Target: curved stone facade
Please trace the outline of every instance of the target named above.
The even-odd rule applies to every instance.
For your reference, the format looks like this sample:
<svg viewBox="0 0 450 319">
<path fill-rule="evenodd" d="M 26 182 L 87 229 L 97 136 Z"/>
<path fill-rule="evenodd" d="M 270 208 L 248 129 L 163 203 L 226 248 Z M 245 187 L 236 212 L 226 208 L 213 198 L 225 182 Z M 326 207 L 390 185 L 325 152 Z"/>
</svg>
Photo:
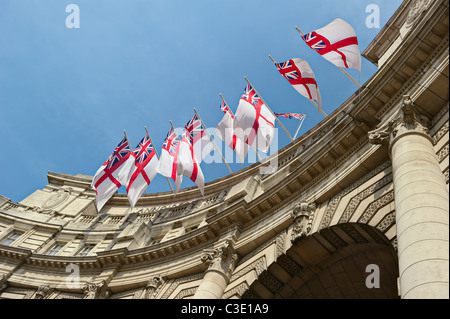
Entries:
<svg viewBox="0 0 450 319">
<path fill-rule="evenodd" d="M 204 197 L 194 188 L 181 190 L 175 198 L 171 193 L 143 195 L 134 209 L 130 209 L 126 195 L 118 194 L 112 197 L 99 213 L 95 206 L 95 193 L 90 187 L 92 176 L 48 173 L 49 184 L 16 204 L 0 195 L 0 298 L 70 299 L 134 298 L 143 299 L 222 298 L 448 298 L 448 190 L 449 96 L 448 1 L 405 1 L 362 55 L 380 68 L 356 93 L 314 128 L 278 152 L 275 173 L 265 174 L 263 168 L 274 162 L 258 163 L 220 179 L 206 184 Z M 379 282 L 368 283 L 373 265 L 378 266 Z M 422 278 L 413 277 L 419 270 Z"/>
</svg>

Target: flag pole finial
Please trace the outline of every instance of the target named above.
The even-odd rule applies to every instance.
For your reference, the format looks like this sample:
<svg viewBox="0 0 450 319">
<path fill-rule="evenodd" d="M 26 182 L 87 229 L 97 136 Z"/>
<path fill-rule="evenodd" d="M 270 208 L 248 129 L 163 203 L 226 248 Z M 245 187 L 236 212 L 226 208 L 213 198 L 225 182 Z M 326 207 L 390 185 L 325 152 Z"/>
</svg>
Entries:
<svg viewBox="0 0 450 319">
<path fill-rule="evenodd" d="M 304 33 L 296 26 L 295 27 L 295 28 L 303 37 Z"/>
<path fill-rule="evenodd" d="M 272 61 L 275 65 L 276 63 L 276 61 L 272 58 L 270 54 L 268 56 Z"/>
<path fill-rule="evenodd" d="M 125 129 L 123 131 L 125 136 L 131 150 L 131 145 L 129 140 Z"/>
<path fill-rule="evenodd" d="M 170 123 L 172 128 L 176 134 L 176 132 L 175 128 L 171 120 L 169 120 Z"/>
</svg>

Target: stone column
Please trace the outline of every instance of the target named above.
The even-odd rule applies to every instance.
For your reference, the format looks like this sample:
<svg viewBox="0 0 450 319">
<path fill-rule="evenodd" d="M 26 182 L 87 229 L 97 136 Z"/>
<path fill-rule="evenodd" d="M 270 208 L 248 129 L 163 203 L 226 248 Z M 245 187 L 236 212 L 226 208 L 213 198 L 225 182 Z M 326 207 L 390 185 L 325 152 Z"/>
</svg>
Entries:
<svg viewBox="0 0 450 319">
<path fill-rule="evenodd" d="M 201 283 L 193 297 L 193 299 L 221 299 L 230 279 L 237 260 L 237 254 L 235 253 L 231 239 L 226 239 L 224 243 L 220 248 L 214 249 L 204 249 L 201 259 L 203 263 L 209 263 L 209 267 L 206 271 Z"/>
<path fill-rule="evenodd" d="M 389 152 L 392 162 L 395 203 L 401 297 L 414 299 L 433 298 L 449 298 L 449 195 L 443 175 L 428 130 L 428 119 L 420 114 L 408 96 L 404 96 L 403 105 L 393 119 L 379 128 L 369 133 L 369 141 L 374 144 L 389 143 Z"/>
</svg>

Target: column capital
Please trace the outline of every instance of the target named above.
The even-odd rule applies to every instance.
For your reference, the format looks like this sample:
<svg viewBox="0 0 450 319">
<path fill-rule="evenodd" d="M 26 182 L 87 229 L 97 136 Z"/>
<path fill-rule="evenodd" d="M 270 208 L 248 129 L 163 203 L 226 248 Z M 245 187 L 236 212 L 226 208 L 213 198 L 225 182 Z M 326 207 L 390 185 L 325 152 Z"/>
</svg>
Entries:
<svg viewBox="0 0 450 319">
<path fill-rule="evenodd" d="M 225 276 L 226 279 L 229 280 L 237 262 L 238 256 L 234 249 L 233 241 L 228 237 L 224 242 L 219 248 L 211 249 L 204 249 L 200 260 L 204 263 L 209 264 L 207 271 L 215 271 L 220 273 Z"/>
<path fill-rule="evenodd" d="M 161 287 L 165 280 L 160 276 L 155 276 L 148 280 L 147 285 L 142 296 L 142 299 L 153 299 L 156 295 L 156 293 L 159 287 Z"/>
<path fill-rule="evenodd" d="M 390 148 L 400 137 L 409 134 L 421 134 L 431 141 L 428 128 L 431 121 L 427 117 L 420 112 L 408 95 L 404 95 L 402 105 L 394 116 L 390 119 L 374 130 L 368 132 L 370 144 L 388 144 Z"/>
</svg>

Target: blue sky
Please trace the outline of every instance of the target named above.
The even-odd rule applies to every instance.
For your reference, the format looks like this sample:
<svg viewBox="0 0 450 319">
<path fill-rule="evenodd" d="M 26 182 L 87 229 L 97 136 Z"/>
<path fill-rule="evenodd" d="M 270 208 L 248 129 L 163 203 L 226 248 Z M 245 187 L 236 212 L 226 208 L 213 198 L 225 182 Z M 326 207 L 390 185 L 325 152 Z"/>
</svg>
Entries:
<svg viewBox="0 0 450 319">
<path fill-rule="evenodd" d="M 358 89 L 333 65 L 307 47 L 294 27 L 298 26 L 305 33 L 324 26 L 338 17 L 351 24 L 356 32 L 361 53 L 381 29 L 366 27 L 366 6 L 376 3 L 380 10 L 380 28 L 386 23 L 402 1 L 324 0 L 306 1 L 232 0 L 88 0 L 0 0 L 0 136 L 3 144 L 0 159 L 0 194 L 16 202 L 47 185 L 47 172 L 93 175 L 121 139 L 125 130 L 133 147 L 141 140 L 147 127 L 159 153 L 171 120 L 176 127 L 182 127 L 194 115 L 193 108 L 197 110 L 208 128 L 214 128 L 223 116 L 218 107 L 221 92 L 234 113 L 246 83 L 244 77 L 248 78 L 274 112 L 307 113 L 299 135 L 303 134 L 325 118 L 308 100 L 296 92 L 278 72 L 269 58 L 268 53 L 279 62 L 297 57 L 307 60 L 315 74 L 321 92 L 324 110 L 328 115 Z M 223 163 L 201 164 L 207 182 L 230 174 Z M 80 10 L 80 28 L 67 29 L 65 8 L 70 4 L 76 4 Z M 378 69 L 362 57 L 362 71 L 348 70 L 362 84 Z M 158 174 L 146 192 L 155 193 L 170 190 L 165 178 Z M 297 120 L 281 119 L 287 129 L 293 136 L 299 124 Z M 278 129 L 278 147 L 282 148 L 291 141 L 277 124 Z M 229 163 L 233 173 L 250 164 L 246 162 L 242 167 L 240 163 Z M 182 188 L 195 185 L 184 178 Z"/>
</svg>

